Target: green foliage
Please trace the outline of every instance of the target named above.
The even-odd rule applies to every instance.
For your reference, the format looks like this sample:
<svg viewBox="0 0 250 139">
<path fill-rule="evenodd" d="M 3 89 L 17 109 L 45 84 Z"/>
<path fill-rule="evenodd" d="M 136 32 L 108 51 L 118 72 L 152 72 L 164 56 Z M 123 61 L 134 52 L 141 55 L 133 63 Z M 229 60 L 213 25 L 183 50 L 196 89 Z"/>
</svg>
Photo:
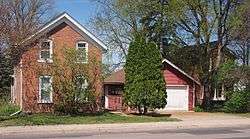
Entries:
<svg viewBox="0 0 250 139">
<path fill-rule="evenodd" d="M 204 112 L 204 109 L 200 106 L 196 106 L 194 109 L 195 112 Z"/>
<path fill-rule="evenodd" d="M 230 84 L 232 85 L 235 81 L 236 79 L 231 75 L 235 73 L 233 73 L 237 68 L 238 66 L 236 64 L 233 60 L 229 60 L 227 61 L 222 64 L 221 65 L 218 71 L 217 78 L 217 82 L 219 83 L 223 83 L 227 82 L 225 83 Z M 228 82 L 230 81 L 231 83 Z"/>
<path fill-rule="evenodd" d="M 218 71 L 218 73 L 214 79 L 214 83 L 219 84 L 223 83 L 227 89 L 226 91 L 229 91 L 228 94 L 232 94 L 231 92 L 235 89 L 242 90 L 249 90 L 250 82 L 250 67 L 248 66 L 240 65 L 242 66 L 237 65 L 233 60 L 229 60 L 221 64 L 221 65 Z M 244 87 L 246 88 L 241 88 Z M 234 85 L 234 88 L 233 87 Z"/>
<path fill-rule="evenodd" d="M 1 45 L 0 47 L 0 99 L 10 100 L 10 92 L 11 78 L 11 74 L 13 74 L 13 69 L 11 63 L 10 58 L 7 54 L 7 51 L 1 48 Z"/>
<path fill-rule="evenodd" d="M 225 112 L 236 113 L 240 113 L 249 112 L 250 110 L 250 92 L 248 91 L 236 91 L 231 93 L 231 97 L 229 99 L 225 104 L 224 108 Z"/>
<path fill-rule="evenodd" d="M 206 61 L 205 49 L 201 47 L 191 46 L 187 46 L 169 45 L 171 46 L 164 47 L 164 57 L 170 60 L 174 63 L 179 67 L 180 67 L 185 71 L 189 73 L 191 74 L 189 75 L 195 75 L 201 78 L 202 78 L 205 76 L 208 69 L 207 67 L 208 63 Z"/>
<path fill-rule="evenodd" d="M 141 108 L 144 108 L 144 113 L 146 113 L 148 108 L 151 109 L 161 108 L 165 107 L 167 95 L 165 89 L 165 84 L 162 73 L 161 68 L 162 65 L 161 60 L 160 52 L 156 45 L 156 44 L 149 42 L 148 44 L 143 36 L 137 35 L 134 41 L 130 45 L 129 49 L 126 63 L 125 68 L 126 77 L 125 92 L 124 96 L 125 98 L 125 103 L 129 106 L 133 107 L 138 108 L 140 112 Z"/>
<path fill-rule="evenodd" d="M 10 104 L 6 102 L 0 102 L 0 116 L 8 116 L 18 111 L 19 109 L 19 107 L 12 104 Z"/>
<path fill-rule="evenodd" d="M 85 112 L 93 112 L 97 109 L 96 98 L 96 93 L 94 83 L 99 80 L 99 76 L 91 68 L 93 65 L 98 68 L 99 64 L 94 60 L 89 58 L 87 63 L 75 62 L 78 60 L 77 53 L 76 49 L 64 49 L 62 53 L 64 57 L 62 58 L 54 56 L 53 63 L 50 69 L 47 71 L 51 73 L 53 80 L 52 84 L 53 88 L 53 92 L 58 96 L 55 105 L 55 112 L 59 113 L 72 114 L 77 114 Z"/>
</svg>

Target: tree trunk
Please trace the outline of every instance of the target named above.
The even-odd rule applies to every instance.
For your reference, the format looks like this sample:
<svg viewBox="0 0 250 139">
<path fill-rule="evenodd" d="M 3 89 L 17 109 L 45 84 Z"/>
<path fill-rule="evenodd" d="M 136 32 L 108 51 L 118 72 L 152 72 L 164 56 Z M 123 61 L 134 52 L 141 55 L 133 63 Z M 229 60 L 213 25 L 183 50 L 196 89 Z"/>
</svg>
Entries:
<svg viewBox="0 0 250 139">
<path fill-rule="evenodd" d="M 220 42 L 217 47 L 217 53 L 215 66 L 215 70 L 219 70 L 218 69 L 220 65 L 222 60 L 222 51 L 221 53 L 222 48 L 222 44 Z"/>
<path fill-rule="evenodd" d="M 250 45 L 245 46 L 247 47 L 246 58 L 246 65 L 249 66 L 250 64 Z"/>
<path fill-rule="evenodd" d="M 138 111 L 140 115 L 143 113 L 141 107 L 140 106 L 136 106 L 138 107 Z"/>
<path fill-rule="evenodd" d="M 148 108 L 144 106 L 144 108 L 143 115 L 147 114 L 148 110 Z"/>
<path fill-rule="evenodd" d="M 207 60 L 209 61 L 207 67 L 208 65 L 208 71 L 207 71 L 208 73 L 202 85 L 204 86 L 204 94 L 203 98 L 204 96 L 203 100 L 204 98 L 203 104 L 203 108 L 206 109 L 210 107 L 211 103 L 210 104 L 212 90 L 210 89 L 212 88 L 211 85 L 211 78 L 213 70 L 213 65 L 212 52 L 211 47 L 209 42 L 207 42 L 206 51 Z"/>
</svg>

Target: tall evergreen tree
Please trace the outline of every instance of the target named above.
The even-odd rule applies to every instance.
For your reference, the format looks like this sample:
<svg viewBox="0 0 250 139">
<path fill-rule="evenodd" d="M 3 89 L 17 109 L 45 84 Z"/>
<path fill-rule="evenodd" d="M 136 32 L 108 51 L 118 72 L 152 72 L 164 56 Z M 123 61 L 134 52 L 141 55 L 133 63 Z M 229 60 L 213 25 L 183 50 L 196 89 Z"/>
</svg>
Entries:
<svg viewBox="0 0 250 139">
<path fill-rule="evenodd" d="M 130 43 L 125 68 L 126 77 L 125 94 L 124 93 L 125 103 L 129 106 L 138 108 L 140 113 L 147 113 L 147 110 L 150 109 L 163 108 L 167 104 L 166 100 L 167 96 L 166 92 L 164 79 L 161 71 L 162 61 L 159 48 L 156 44 L 151 42 L 147 42 L 145 38 L 140 35 L 137 35 L 134 41 Z"/>
</svg>

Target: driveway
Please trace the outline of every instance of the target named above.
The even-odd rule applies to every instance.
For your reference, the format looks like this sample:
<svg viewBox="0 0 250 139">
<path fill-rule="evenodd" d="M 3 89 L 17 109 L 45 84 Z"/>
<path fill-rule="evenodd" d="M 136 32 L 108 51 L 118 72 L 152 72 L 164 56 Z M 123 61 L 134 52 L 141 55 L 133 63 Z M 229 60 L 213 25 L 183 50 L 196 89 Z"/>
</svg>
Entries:
<svg viewBox="0 0 250 139">
<path fill-rule="evenodd" d="M 36 139 L 36 138 L 71 139 L 76 139 L 81 138 L 88 139 L 92 138 L 93 139 L 105 138 L 110 139 L 124 138 L 147 139 L 153 138 L 160 139 L 177 138 L 193 139 L 206 138 L 231 139 L 235 138 L 242 139 L 250 139 L 250 118 L 246 118 L 227 114 L 217 113 L 197 113 L 189 112 L 185 113 L 177 112 L 179 113 L 173 112 L 172 116 L 183 120 L 179 122 L 171 122 L 149 123 L 141 123 L 119 124 L 108 124 L 76 125 L 67 125 L 45 126 L 36 126 L 14 127 L 0 127 L 0 138 L 7 139 L 20 139 L 31 138 Z"/>
</svg>

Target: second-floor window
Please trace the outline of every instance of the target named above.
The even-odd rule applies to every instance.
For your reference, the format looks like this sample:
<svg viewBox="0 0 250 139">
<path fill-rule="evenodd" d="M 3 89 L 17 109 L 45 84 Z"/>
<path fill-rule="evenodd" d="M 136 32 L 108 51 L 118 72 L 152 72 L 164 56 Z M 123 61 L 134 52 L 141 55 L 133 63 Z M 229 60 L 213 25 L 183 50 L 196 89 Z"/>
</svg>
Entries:
<svg viewBox="0 0 250 139">
<path fill-rule="evenodd" d="M 84 42 L 79 42 L 76 44 L 77 56 L 77 62 L 83 63 L 87 63 L 88 57 L 88 43 Z"/>
<path fill-rule="evenodd" d="M 52 41 L 51 40 L 47 40 L 47 41 L 42 42 L 40 48 L 40 55 L 39 53 L 40 60 L 44 61 L 42 62 L 48 61 L 52 61 L 52 54 L 53 50 L 52 45 Z"/>
</svg>

